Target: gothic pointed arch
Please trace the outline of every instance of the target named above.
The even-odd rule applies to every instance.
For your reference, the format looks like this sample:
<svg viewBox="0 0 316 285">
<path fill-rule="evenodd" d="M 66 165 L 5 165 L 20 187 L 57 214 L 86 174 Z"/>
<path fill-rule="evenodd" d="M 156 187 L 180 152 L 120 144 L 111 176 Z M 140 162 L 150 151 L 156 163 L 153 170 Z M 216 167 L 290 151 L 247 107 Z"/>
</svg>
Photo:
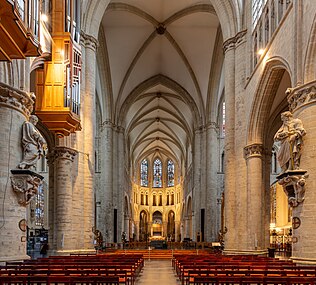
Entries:
<svg viewBox="0 0 316 285">
<path fill-rule="evenodd" d="M 163 186 L 163 164 L 162 160 L 158 157 L 156 157 L 153 162 L 153 166 L 152 164 L 153 170 L 153 187 L 156 188 L 162 188 Z"/>
<path fill-rule="evenodd" d="M 184 101 L 190 106 L 193 111 L 192 112 L 194 119 L 194 125 L 197 126 L 202 123 L 203 114 L 199 109 L 197 104 L 186 90 L 176 82 L 170 78 L 162 74 L 158 74 L 144 81 L 136 87 L 116 111 L 117 116 L 117 121 L 119 125 L 124 125 L 124 118 L 128 110 L 131 106 L 137 99 L 140 96 L 148 89 L 157 85 L 160 84 L 172 90 L 177 94 L 181 95 Z M 200 105 L 203 103 L 199 101 Z"/>
<path fill-rule="evenodd" d="M 148 168 L 149 166 L 148 159 L 144 158 L 141 162 L 140 167 L 140 185 L 144 187 L 148 187 Z"/>
<path fill-rule="evenodd" d="M 255 143 L 263 143 L 266 129 L 265 128 L 268 120 L 271 120 L 270 115 L 271 111 L 271 107 L 275 99 L 276 93 L 278 91 L 279 85 L 285 72 L 286 72 L 291 80 L 291 75 L 292 73 L 288 63 L 282 58 L 278 57 L 274 57 L 267 61 L 260 80 L 257 86 L 249 118 L 247 134 L 247 145 Z M 283 100 L 279 102 L 279 106 L 276 108 L 280 108 L 281 104 L 282 108 L 286 107 L 287 103 L 286 99 L 284 94 Z"/>
<path fill-rule="evenodd" d="M 168 159 L 167 162 L 167 187 L 171 187 L 175 185 L 175 167 L 174 162 L 170 159 Z"/>
<path fill-rule="evenodd" d="M 239 6 L 237 10 L 233 0 L 210 0 L 210 2 L 213 6 L 221 24 L 223 32 L 224 40 L 234 36 L 238 31 L 242 29 L 242 10 L 243 8 Z M 110 2 L 109 0 L 102 1 L 87 1 L 84 7 L 87 12 L 84 16 L 82 20 L 82 30 L 87 34 L 97 38 L 98 34 L 99 27 L 104 14 Z"/>
<path fill-rule="evenodd" d="M 149 215 L 147 211 L 143 210 L 140 212 L 139 219 L 139 235 L 140 241 L 146 241 L 148 237 L 148 229 Z"/>
</svg>

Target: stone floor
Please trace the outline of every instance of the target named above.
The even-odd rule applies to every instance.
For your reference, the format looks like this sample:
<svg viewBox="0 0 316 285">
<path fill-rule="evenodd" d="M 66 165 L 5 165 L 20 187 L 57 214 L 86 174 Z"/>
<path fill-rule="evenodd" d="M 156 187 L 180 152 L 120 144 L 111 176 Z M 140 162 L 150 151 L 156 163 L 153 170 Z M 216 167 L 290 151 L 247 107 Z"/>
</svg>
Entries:
<svg viewBox="0 0 316 285">
<path fill-rule="evenodd" d="M 166 285 L 180 285 L 181 283 L 177 277 L 176 276 L 172 268 L 171 264 L 171 260 L 145 260 L 145 265 L 141 273 L 137 279 L 136 281 L 136 285 L 151 285 L 155 284 Z"/>
</svg>

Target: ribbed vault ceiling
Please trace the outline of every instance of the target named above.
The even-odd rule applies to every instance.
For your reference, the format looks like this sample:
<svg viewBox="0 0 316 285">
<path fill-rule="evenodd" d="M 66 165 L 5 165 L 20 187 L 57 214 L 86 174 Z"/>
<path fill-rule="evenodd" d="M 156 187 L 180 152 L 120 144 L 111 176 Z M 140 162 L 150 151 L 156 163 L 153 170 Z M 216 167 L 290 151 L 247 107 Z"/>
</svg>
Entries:
<svg viewBox="0 0 316 285">
<path fill-rule="evenodd" d="M 214 10 L 209 1 L 181 0 L 127 0 L 125 1 L 111 1 L 103 17 L 99 36 L 102 50 L 105 55 L 106 75 L 106 93 L 111 99 L 111 112 L 109 116 L 118 124 L 125 128 L 128 143 L 130 159 L 136 163 L 145 156 L 159 152 L 166 154 L 175 159 L 180 167 L 190 156 L 194 130 L 206 122 L 206 106 L 210 99 L 210 80 L 212 69 L 213 52 L 219 27 L 219 22 Z"/>
</svg>

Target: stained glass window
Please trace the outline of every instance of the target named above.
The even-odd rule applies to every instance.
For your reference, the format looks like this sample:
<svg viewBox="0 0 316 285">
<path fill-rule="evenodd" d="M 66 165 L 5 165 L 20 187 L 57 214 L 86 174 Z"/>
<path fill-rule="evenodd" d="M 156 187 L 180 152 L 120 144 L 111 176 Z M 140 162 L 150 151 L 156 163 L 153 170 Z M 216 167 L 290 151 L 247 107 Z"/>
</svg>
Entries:
<svg viewBox="0 0 316 285">
<path fill-rule="evenodd" d="M 153 187 L 162 187 L 162 164 L 161 160 L 157 158 L 154 162 L 153 169 Z"/>
<path fill-rule="evenodd" d="M 148 187 L 148 161 L 149 160 L 145 159 L 141 162 L 141 186 L 146 187 Z"/>
<path fill-rule="evenodd" d="M 170 187 L 174 186 L 174 165 L 173 161 L 169 160 L 168 159 L 168 164 L 167 168 L 168 167 L 167 171 L 168 175 L 168 184 L 167 182 L 168 187 Z"/>
<path fill-rule="evenodd" d="M 38 226 L 44 226 L 44 193 L 43 184 L 40 184 L 38 188 L 38 192 L 36 198 L 35 216 L 35 224 Z"/>
<path fill-rule="evenodd" d="M 222 104 L 222 118 L 221 127 L 222 137 L 225 137 L 225 125 L 226 115 L 226 111 L 225 100 Z"/>
<path fill-rule="evenodd" d="M 253 28 L 255 27 L 262 13 L 263 8 L 265 5 L 267 1 L 268 0 L 253 0 L 252 3 L 252 14 Z"/>
</svg>

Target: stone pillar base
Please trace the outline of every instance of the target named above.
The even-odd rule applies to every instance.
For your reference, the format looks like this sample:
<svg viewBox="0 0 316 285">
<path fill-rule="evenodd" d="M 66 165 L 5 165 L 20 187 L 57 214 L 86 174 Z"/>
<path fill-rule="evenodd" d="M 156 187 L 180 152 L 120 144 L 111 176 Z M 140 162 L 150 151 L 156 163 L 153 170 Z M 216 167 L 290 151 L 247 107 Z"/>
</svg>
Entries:
<svg viewBox="0 0 316 285">
<path fill-rule="evenodd" d="M 289 258 L 294 262 L 298 264 L 305 265 L 316 265 L 316 258 L 310 258 L 294 257 Z"/>
<path fill-rule="evenodd" d="M 247 250 L 229 249 L 225 249 L 223 252 L 224 255 L 254 255 L 267 256 L 268 252 L 267 250 Z"/>
<path fill-rule="evenodd" d="M 0 263 L 3 263 L 9 261 L 21 261 L 30 259 L 31 257 L 27 255 L 23 255 L 9 256 L 1 256 L 0 254 Z"/>
<path fill-rule="evenodd" d="M 96 254 L 96 250 L 94 249 L 76 249 L 74 250 L 54 250 L 48 251 L 48 256 L 51 255 L 58 256 L 56 255 L 65 256 L 72 254 Z"/>
</svg>

